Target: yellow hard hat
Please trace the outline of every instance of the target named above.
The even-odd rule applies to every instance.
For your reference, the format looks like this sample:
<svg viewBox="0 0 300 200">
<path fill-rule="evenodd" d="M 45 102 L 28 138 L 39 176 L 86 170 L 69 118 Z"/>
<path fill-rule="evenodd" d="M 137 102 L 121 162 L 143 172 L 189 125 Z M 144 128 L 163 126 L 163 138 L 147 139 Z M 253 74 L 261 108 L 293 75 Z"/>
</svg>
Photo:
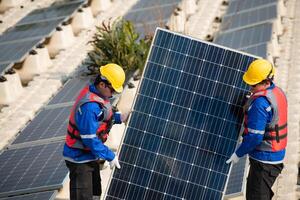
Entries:
<svg viewBox="0 0 300 200">
<path fill-rule="evenodd" d="M 121 93 L 123 89 L 123 85 L 125 80 L 125 73 L 123 69 L 119 65 L 112 63 L 110 63 L 100 67 L 100 72 L 101 76 L 102 76 L 110 82 L 113 88 L 116 92 Z"/>
<path fill-rule="evenodd" d="M 247 70 L 244 74 L 243 77 L 243 81 L 247 83 L 249 85 L 254 85 L 259 83 L 267 79 L 272 79 L 274 76 L 275 70 L 271 63 L 268 61 L 264 59 L 256 59 L 258 60 L 254 60 L 249 66 Z"/>
</svg>

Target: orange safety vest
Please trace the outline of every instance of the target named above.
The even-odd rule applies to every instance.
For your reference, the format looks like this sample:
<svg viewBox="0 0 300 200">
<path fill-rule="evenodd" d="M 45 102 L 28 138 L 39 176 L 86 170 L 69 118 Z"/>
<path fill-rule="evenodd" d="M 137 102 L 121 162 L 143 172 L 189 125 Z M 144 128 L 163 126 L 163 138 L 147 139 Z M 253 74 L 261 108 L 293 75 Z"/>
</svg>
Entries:
<svg viewBox="0 0 300 200">
<path fill-rule="evenodd" d="M 94 102 L 99 103 L 101 107 L 103 112 L 103 118 L 99 123 L 99 127 L 96 134 L 97 134 L 98 138 L 104 143 L 107 139 L 110 130 L 113 124 L 113 120 L 112 119 L 113 114 L 112 107 L 109 100 L 105 100 L 100 97 L 97 95 L 89 91 L 89 86 L 86 86 L 86 87 L 82 89 L 75 102 L 71 110 L 68 127 L 67 128 L 66 143 L 69 147 L 74 148 L 81 149 L 89 151 L 90 149 L 84 146 L 84 145 L 80 136 L 80 133 L 76 125 L 75 116 L 77 112 L 80 108 L 80 106 L 88 102 Z"/>
<path fill-rule="evenodd" d="M 267 124 L 264 135 L 263 142 L 255 148 L 258 150 L 263 151 L 274 152 L 279 151 L 285 149 L 287 142 L 287 135 L 288 131 L 287 122 L 287 100 L 285 95 L 279 87 L 275 86 L 274 88 L 257 92 L 252 95 L 248 100 L 245 105 L 244 128 L 244 134 L 248 134 L 247 119 L 247 112 L 253 101 L 259 97 L 266 97 L 270 104 L 271 108 L 273 112 L 273 116 L 271 122 Z"/>
</svg>

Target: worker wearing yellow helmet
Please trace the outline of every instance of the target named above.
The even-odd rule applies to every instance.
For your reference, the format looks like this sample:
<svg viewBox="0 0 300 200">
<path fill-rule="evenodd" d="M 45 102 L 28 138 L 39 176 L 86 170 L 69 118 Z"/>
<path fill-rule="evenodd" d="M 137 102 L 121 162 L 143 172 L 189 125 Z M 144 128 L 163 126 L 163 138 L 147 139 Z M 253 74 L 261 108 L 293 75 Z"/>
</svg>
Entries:
<svg viewBox="0 0 300 200">
<path fill-rule="evenodd" d="M 273 66 L 269 61 L 262 59 L 257 59 L 252 62 L 243 76 L 244 82 L 250 85 L 252 94 L 246 103 L 244 111 L 244 125 L 243 138 L 242 142 L 238 148 L 226 162 L 229 163 L 236 163 L 243 156 L 249 154 L 250 168 L 247 181 L 246 194 L 247 200 L 260 199 L 270 200 L 274 194 L 271 188 L 277 177 L 281 172 L 283 168 L 283 161 L 285 154 L 285 150 L 287 143 L 287 102 L 286 97 L 283 91 L 273 83 L 274 74 L 275 70 Z"/>
<path fill-rule="evenodd" d="M 96 197 L 100 199 L 101 191 L 101 179 L 99 169 L 99 160 L 108 160 L 111 168 L 115 167 L 120 169 L 120 165 L 117 156 L 104 144 L 107 139 L 110 130 L 113 124 L 124 122 L 127 117 L 119 112 L 113 111 L 109 98 L 113 95 L 114 92 L 121 93 L 123 89 L 123 85 L 125 80 L 125 74 L 123 68 L 116 64 L 111 63 L 100 67 L 99 73 L 92 84 L 85 86 L 80 92 L 71 110 L 63 153 L 67 166 L 70 172 L 70 200 L 81 200 L 92 199 Z"/>
</svg>

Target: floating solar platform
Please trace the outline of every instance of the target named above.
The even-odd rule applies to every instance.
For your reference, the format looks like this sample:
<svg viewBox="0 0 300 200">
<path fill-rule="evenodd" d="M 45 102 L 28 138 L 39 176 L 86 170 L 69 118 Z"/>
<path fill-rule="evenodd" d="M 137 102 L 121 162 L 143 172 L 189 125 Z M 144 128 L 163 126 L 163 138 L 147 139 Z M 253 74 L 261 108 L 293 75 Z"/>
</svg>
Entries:
<svg viewBox="0 0 300 200">
<path fill-rule="evenodd" d="M 53 190 L 53 191 L 40 192 L 36 193 L 21 195 L 9 197 L 4 198 L 0 198 L 0 200 L 54 200 L 57 194 L 57 190 Z"/>
<path fill-rule="evenodd" d="M 86 1 L 83 0 L 79 1 L 66 1 L 62 4 L 54 5 L 47 8 L 43 8 L 34 10 L 27 15 L 27 16 L 20 20 L 17 24 L 18 25 L 47 21 L 54 19 L 64 19 L 71 16 L 71 15 Z"/>
<path fill-rule="evenodd" d="M 77 96 L 83 87 L 84 88 L 90 81 L 91 77 L 85 77 L 83 78 L 77 77 L 69 80 L 59 92 L 55 96 L 48 104 L 48 105 L 59 104 L 70 102 L 74 102 Z"/>
<path fill-rule="evenodd" d="M 221 32 L 214 40 L 214 43 L 228 47 L 232 48 L 237 49 L 245 48 L 269 42 L 271 41 L 273 29 L 273 25 L 270 21 L 266 23 L 237 30 Z"/>
<path fill-rule="evenodd" d="M 0 197 L 7 197 L 11 196 L 44 191 L 51 190 L 56 190 L 61 188 L 68 172 L 63 158 L 61 153 L 64 143 L 65 142 L 56 142 L 58 143 L 53 143 L 18 149 L 8 150 L 4 151 L 0 156 Z"/>
<path fill-rule="evenodd" d="M 69 114 L 70 114 L 71 106 L 68 106 L 64 107 L 58 107 L 51 109 L 42 110 L 31 122 L 25 129 L 21 131 L 21 133 L 17 136 L 15 140 L 12 144 L 17 144 L 26 142 L 30 142 L 39 140 L 53 138 L 63 136 L 66 134 L 67 127 Z"/>
<path fill-rule="evenodd" d="M 233 29 L 241 29 L 242 27 L 251 26 L 251 25 L 264 23 L 268 21 L 271 21 L 277 18 L 277 3 L 272 3 L 274 4 L 267 4 L 266 6 L 260 7 L 256 9 L 243 11 L 238 13 L 232 13 L 228 15 L 226 15 L 222 18 L 221 31 Z"/>
<path fill-rule="evenodd" d="M 214 199 L 223 199 L 229 174 L 230 166 L 225 163 L 234 151 L 237 144 L 237 140 L 241 126 L 243 113 L 242 108 L 244 103 L 243 99 L 249 88 L 242 82 L 242 76 L 248 66 L 256 57 L 236 51 L 157 28 L 151 49 L 135 100 L 132 112 L 119 154 L 121 169 L 115 170 L 110 180 L 110 184 L 105 195 L 105 199 L 197 199 L 201 200 Z"/>
<path fill-rule="evenodd" d="M 0 62 L 1 66 L 3 63 L 11 65 L 16 62 L 22 62 L 24 58 L 28 55 L 29 51 L 35 48 L 36 45 L 42 42 L 54 32 L 56 27 L 62 22 L 71 16 L 85 1 L 65 1 L 64 0 L 65 4 L 60 4 L 46 8 L 36 10 L 31 13 L 20 20 L 17 25 L 9 29 L 3 33 L 0 37 Z M 8 67 L 0 67 L 0 73 L 3 73 Z"/>
<path fill-rule="evenodd" d="M 252 1 L 246 0 L 231 0 L 229 3 L 229 5 L 227 11 L 228 15 L 230 13 L 236 13 L 244 10 L 255 9 L 259 7 L 264 6 L 270 4 L 276 3 L 279 1 L 277 0 L 250 0 Z"/>
</svg>

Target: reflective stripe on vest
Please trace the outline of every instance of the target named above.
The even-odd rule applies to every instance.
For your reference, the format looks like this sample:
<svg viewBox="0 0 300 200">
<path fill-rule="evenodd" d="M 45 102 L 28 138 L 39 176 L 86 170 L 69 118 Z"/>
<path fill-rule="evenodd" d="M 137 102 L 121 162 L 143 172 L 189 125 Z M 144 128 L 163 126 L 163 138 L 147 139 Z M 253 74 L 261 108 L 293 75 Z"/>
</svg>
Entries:
<svg viewBox="0 0 300 200">
<path fill-rule="evenodd" d="M 287 142 L 287 135 L 288 131 L 287 124 L 287 103 L 286 96 L 280 88 L 275 86 L 273 89 L 264 90 L 253 94 L 248 100 L 245 105 L 244 126 L 244 134 L 248 134 L 249 131 L 247 125 L 247 118 L 248 120 L 247 112 L 253 101 L 259 97 L 266 97 L 270 104 L 271 108 L 273 112 L 273 116 L 271 122 L 266 125 L 263 141 L 260 145 L 256 147 L 257 150 L 264 151 L 274 152 L 279 151 L 285 149 Z"/>
<path fill-rule="evenodd" d="M 68 127 L 67 126 L 66 144 L 70 147 L 89 151 L 89 148 L 85 147 L 83 143 L 82 142 L 79 131 L 76 125 L 75 118 L 75 116 L 78 110 L 80 113 L 80 107 L 84 104 L 88 102 L 95 102 L 101 105 L 101 106 L 103 113 L 103 118 L 99 123 L 99 127 L 96 134 L 103 142 L 102 137 L 99 132 L 99 130 L 104 131 L 107 135 L 111 127 L 107 127 L 107 122 L 111 122 L 112 125 L 112 116 L 113 114 L 111 105 L 109 101 L 110 100 L 105 100 L 101 98 L 97 95 L 89 91 L 89 86 L 87 86 L 81 90 L 71 110 Z"/>
</svg>

